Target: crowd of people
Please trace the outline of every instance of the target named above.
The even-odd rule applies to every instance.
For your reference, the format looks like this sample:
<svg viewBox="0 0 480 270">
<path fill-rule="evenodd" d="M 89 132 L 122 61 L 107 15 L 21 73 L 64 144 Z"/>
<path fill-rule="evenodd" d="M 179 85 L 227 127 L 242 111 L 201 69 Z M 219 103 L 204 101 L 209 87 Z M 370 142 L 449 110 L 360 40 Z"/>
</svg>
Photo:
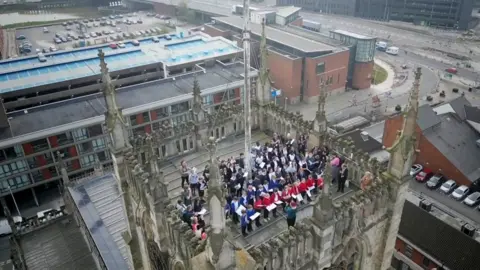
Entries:
<svg viewBox="0 0 480 270">
<path fill-rule="evenodd" d="M 337 186 L 337 192 L 344 192 L 345 186 L 348 186 L 348 165 L 342 157 L 334 155 L 330 161 L 329 148 L 323 147 L 306 148 L 308 137 L 303 135 L 293 140 L 289 134 L 282 136 L 274 134 L 272 140 L 262 145 L 258 142 L 253 146 L 249 158 L 245 159 L 243 153 L 238 157 L 220 161 L 219 167 L 221 176 L 227 192 L 225 211 L 226 215 L 236 224 L 240 224 L 242 235 L 246 236 L 253 231 L 253 224 L 258 228 L 265 222 L 282 215 L 286 218 L 288 226 L 294 226 L 296 221 L 297 206 L 310 202 L 324 185 L 323 172 L 327 161 L 331 165 L 332 179 L 327 179 Z M 177 207 L 182 213 L 183 218 L 201 238 L 204 233 L 205 223 L 203 219 L 203 209 L 205 191 L 208 187 L 210 177 L 208 164 L 201 175 L 196 168 L 189 168 L 187 163 L 182 161 L 181 165 L 183 194 L 182 199 L 178 201 Z M 245 171 L 245 162 L 250 162 L 252 171 L 250 173 Z"/>
</svg>

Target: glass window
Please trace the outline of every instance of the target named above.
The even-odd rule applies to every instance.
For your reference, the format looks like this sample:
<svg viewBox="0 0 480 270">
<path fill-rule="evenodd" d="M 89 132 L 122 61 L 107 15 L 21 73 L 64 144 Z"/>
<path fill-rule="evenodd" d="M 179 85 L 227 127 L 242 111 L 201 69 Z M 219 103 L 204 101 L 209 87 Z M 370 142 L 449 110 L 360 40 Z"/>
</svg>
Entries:
<svg viewBox="0 0 480 270">
<path fill-rule="evenodd" d="M 81 129 L 77 129 L 72 132 L 73 134 L 73 136 L 76 141 L 83 140 L 87 139 L 88 137 L 88 133 L 86 128 L 79 128 Z"/>
<path fill-rule="evenodd" d="M 31 144 L 35 152 L 37 152 L 49 149 L 49 147 L 48 143 L 46 139 L 42 139 L 38 140 L 31 142 Z"/>
<path fill-rule="evenodd" d="M 57 135 L 57 140 L 59 145 L 63 145 L 72 143 L 74 142 L 73 137 L 71 133 L 72 132 L 68 132 L 61 134 Z"/>
<path fill-rule="evenodd" d="M 142 112 L 143 121 L 145 122 L 149 122 L 150 120 L 150 116 L 148 112 L 144 112 L 143 114 Z"/>
<path fill-rule="evenodd" d="M 318 62 L 316 69 L 316 74 L 321 74 L 325 72 L 325 63 L 323 62 L 319 63 Z"/>
<path fill-rule="evenodd" d="M 94 164 L 96 159 L 94 154 L 90 154 L 92 155 L 83 156 L 80 158 L 80 162 L 82 167 L 86 167 L 90 166 Z"/>
<path fill-rule="evenodd" d="M 137 137 L 137 136 L 141 135 L 141 136 L 145 135 L 145 131 L 144 127 L 140 127 L 136 128 L 132 130 L 133 134 L 133 136 Z"/>
<path fill-rule="evenodd" d="M 0 178 L 2 178 L 21 172 L 26 171 L 30 168 L 29 167 L 26 160 L 21 160 L 19 161 L 13 162 L 9 164 L 5 164 L 1 166 L 0 167 Z"/>
<path fill-rule="evenodd" d="M 185 137 L 183 140 L 182 138 L 182 144 L 184 152 L 186 150 L 188 150 L 187 141 L 187 140 Z"/>
<path fill-rule="evenodd" d="M 109 159 L 109 157 L 107 153 L 107 151 L 101 151 L 103 152 L 99 152 L 98 151 L 97 156 L 100 162 L 103 162 Z"/>
<path fill-rule="evenodd" d="M 137 125 L 138 125 L 137 120 L 137 119 L 136 115 L 132 115 L 131 117 L 130 115 L 130 122 L 132 126 Z"/>
<path fill-rule="evenodd" d="M 185 123 L 190 120 L 191 116 L 190 114 L 184 114 L 172 118 L 172 126 L 177 126 L 183 124 L 181 123 Z"/>
<path fill-rule="evenodd" d="M 204 96 L 203 99 L 203 104 L 208 106 L 209 105 L 213 105 L 213 99 L 212 95 L 206 95 L 208 96 Z"/>
<path fill-rule="evenodd" d="M 7 180 L 3 180 L 1 185 L 0 186 L 1 190 L 2 188 L 2 192 L 5 192 L 9 190 L 10 187 L 12 190 L 20 188 L 28 185 L 31 183 L 30 178 L 28 175 L 22 175 Z"/>
<path fill-rule="evenodd" d="M 95 125 L 87 128 L 88 130 L 89 137 L 93 137 L 98 136 L 103 134 L 102 126 L 99 124 L 100 125 Z"/>
<path fill-rule="evenodd" d="M 228 92 L 228 99 L 233 99 L 237 98 L 235 96 L 235 89 L 229 89 Z"/>
<path fill-rule="evenodd" d="M 162 118 L 167 117 L 169 116 L 168 107 L 162 107 L 164 108 L 160 108 L 156 110 L 155 111 L 157 116 L 157 120 L 158 119 Z"/>
<path fill-rule="evenodd" d="M 106 147 L 105 140 L 105 138 L 99 138 L 92 140 L 93 150 L 95 151 L 103 149 Z"/>
<path fill-rule="evenodd" d="M 177 152 L 182 152 L 181 149 L 180 141 L 177 140 L 176 143 Z"/>
<path fill-rule="evenodd" d="M 164 146 L 163 144 L 160 149 L 161 152 L 161 156 L 164 157 L 167 155 L 166 148 L 165 144 Z"/>
<path fill-rule="evenodd" d="M 177 104 L 171 105 L 171 113 L 173 114 L 177 114 L 188 111 L 189 109 L 189 105 L 188 101 Z"/>
</svg>

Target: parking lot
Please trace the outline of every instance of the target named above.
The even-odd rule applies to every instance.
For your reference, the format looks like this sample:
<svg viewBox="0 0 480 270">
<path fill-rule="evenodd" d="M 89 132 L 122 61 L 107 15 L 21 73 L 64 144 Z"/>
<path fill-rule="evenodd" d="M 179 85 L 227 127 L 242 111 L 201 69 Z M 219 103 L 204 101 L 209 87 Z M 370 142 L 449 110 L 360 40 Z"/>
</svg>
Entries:
<svg viewBox="0 0 480 270">
<path fill-rule="evenodd" d="M 53 51 L 49 48 L 54 48 L 60 50 L 66 50 L 85 46 L 111 42 L 126 39 L 133 39 L 136 33 L 145 36 L 160 34 L 159 29 L 163 32 L 168 31 L 173 31 L 174 27 L 179 24 L 174 18 L 160 18 L 160 16 L 153 16 L 140 12 L 115 16 L 110 16 L 95 18 L 87 18 L 75 20 L 56 25 L 52 25 L 45 27 L 37 27 L 17 29 L 16 36 L 24 39 L 16 41 L 19 56 L 30 55 L 34 54 L 39 51 Z M 27 50 L 21 52 L 20 48 L 24 43 L 31 44 Z M 151 33 L 142 33 L 148 29 L 157 29 Z M 59 39 L 55 43 L 55 38 Z"/>
</svg>

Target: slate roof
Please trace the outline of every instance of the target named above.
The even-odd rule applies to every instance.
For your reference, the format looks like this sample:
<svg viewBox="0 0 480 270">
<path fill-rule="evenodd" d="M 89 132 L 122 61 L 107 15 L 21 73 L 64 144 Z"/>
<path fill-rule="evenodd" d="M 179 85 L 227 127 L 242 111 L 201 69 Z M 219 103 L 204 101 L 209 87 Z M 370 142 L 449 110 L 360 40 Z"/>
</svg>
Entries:
<svg viewBox="0 0 480 270">
<path fill-rule="evenodd" d="M 448 113 L 436 117 L 440 119 L 441 123 L 433 128 L 423 132 L 423 135 L 460 171 L 472 182 L 480 178 L 480 162 L 480 149 L 476 145 L 476 141 L 480 139 L 480 135 L 466 122 L 459 119 L 452 113 Z"/>
<path fill-rule="evenodd" d="M 464 108 L 466 120 L 471 121 L 475 123 L 479 123 L 480 125 L 480 108 L 466 105 Z"/>
<path fill-rule="evenodd" d="M 480 243 L 463 233 L 459 230 L 449 225 L 443 221 L 428 213 L 419 207 L 406 200 L 404 207 L 399 229 L 399 234 L 426 252 L 431 256 L 442 262 L 450 269 L 473 270 L 479 269 L 480 263 Z"/>
<path fill-rule="evenodd" d="M 417 123 L 421 130 L 424 131 L 432 127 L 441 123 L 440 119 L 430 106 L 427 104 L 424 105 L 419 107 L 419 110 L 417 118 Z"/>
<path fill-rule="evenodd" d="M 466 118 L 465 106 L 469 106 L 472 104 L 463 96 L 461 96 L 449 102 L 450 105 L 460 119 L 465 120 Z"/>
<path fill-rule="evenodd" d="M 347 134 L 343 134 L 338 138 L 351 138 L 356 148 L 360 149 L 365 152 L 370 153 L 374 152 L 375 151 L 382 150 L 383 146 L 382 143 L 378 142 L 376 139 L 369 135 L 365 136 L 365 137 L 360 134 L 364 131 L 358 129 L 351 132 L 345 133 Z"/>
</svg>

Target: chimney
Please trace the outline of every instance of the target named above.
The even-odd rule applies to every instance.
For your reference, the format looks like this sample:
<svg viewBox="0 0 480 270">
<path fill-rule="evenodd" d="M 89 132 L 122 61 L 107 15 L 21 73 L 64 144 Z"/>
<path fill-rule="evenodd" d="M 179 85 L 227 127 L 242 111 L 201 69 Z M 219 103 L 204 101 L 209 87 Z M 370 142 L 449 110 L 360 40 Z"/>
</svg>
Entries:
<svg viewBox="0 0 480 270">
<path fill-rule="evenodd" d="M 369 140 L 369 136 L 368 132 L 364 131 L 363 130 L 360 134 L 363 140 L 363 141 L 367 141 Z"/>
<path fill-rule="evenodd" d="M 3 99 L 0 99 L 0 129 L 2 129 L 9 128 L 10 126 L 7 114 L 4 106 Z"/>
</svg>

